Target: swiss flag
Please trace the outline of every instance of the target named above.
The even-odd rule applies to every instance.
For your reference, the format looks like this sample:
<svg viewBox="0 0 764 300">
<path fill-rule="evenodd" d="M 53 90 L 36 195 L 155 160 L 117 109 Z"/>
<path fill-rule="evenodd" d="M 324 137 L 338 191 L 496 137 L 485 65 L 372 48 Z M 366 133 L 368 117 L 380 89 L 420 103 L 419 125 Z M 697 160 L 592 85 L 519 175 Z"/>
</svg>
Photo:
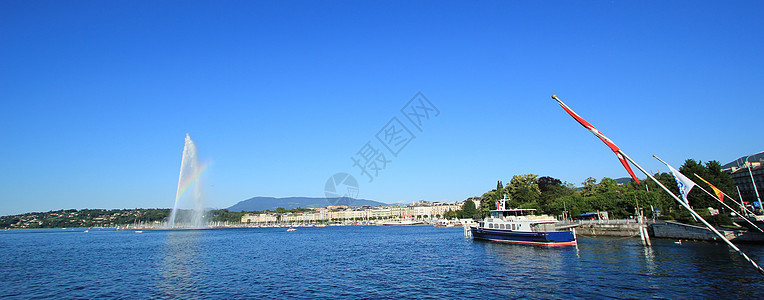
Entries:
<svg viewBox="0 0 764 300">
<path fill-rule="evenodd" d="M 623 156 L 619 152 L 620 148 L 613 143 L 610 139 L 605 136 L 593 126 L 581 117 L 571 109 L 555 95 L 552 95 L 552 98 L 558 102 L 564 110 L 570 114 L 573 118 L 599 138 L 614 152 L 625 168 L 634 180 L 639 184 L 639 179 L 635 175 L 630 166 Z"/>
</svg>

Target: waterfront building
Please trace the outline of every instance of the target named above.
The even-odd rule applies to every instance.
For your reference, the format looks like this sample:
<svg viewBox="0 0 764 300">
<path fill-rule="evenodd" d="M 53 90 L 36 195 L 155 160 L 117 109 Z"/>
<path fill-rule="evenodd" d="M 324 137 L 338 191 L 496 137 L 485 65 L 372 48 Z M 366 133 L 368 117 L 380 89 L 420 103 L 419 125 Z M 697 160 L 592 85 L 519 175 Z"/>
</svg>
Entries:
<svg viewBox="0 0 764 300">
<path fill-rule="evenodd" d="M 294 213 L 287 213 L 283 214 L 271 213 L 246 214 L 242 216 L 241 221 L 243 223 L 261 224 L 278 222 L 289 223 L 312 223 L 332 221 L 363 220 L 399 219 L 412 218 L 431 219 L 445 217 L 448 211 L 453 211 L 460 210 L 464 202 L 449 203 L 418 201 L 410 205 L 403 205 L 399 204 L 373 207 L 367 206 L 355 208 L 351 208 L 347 206 L 330 206 L 323 208 L 315 208 L 309 211 Z"/>
<path fill-rule="evenodd" d="M 382 207 L 378 207 L 371 210 L 371 215 L 373 219 L 387 219 L 391 217 L 391 215 L 392 217 L 391 208 L 387 206 L 380 206 Z"/>
<path fill-rule="evenodd" d="M 428 205 L 426 206 L 413 206 L 413 216 L 417 218 L 422 218 L 426 219 L 431 217 L 432 215 L 432 207 Z"/>
<path fill-rule="evenodd" d="M 273 214 L 262 213 L 260 214 L 246 214 L 242 216 L 241 221 L 243 223 L 257 223 L 261 224 L 270 223 L 274 223 L 278 221 L 277 215 Z"/>
<path fill-rule="evenodd" d="M 458 202 L 454 203 L 435 203 L 432 207 L 432 215 L 436 218 L 445 218 L 446 214 L 450 211 L 456 211 L 462 209 L 462 206 L 464 202 Z"/>
<path fill-rule="evenodd" d="M 743 201 L 752 203 L 758 200 L 754 191 L 758 190 L 759 196 L 764 202 L 764 173 L 764 153 L 760 153 L 754 155 L 742 157 L 736 160 L 722 166 L 722 171 L 730 174 L 733 179 L 736 186 L 739 190 Z M 752 175 L 756 186 L 756 188 L 754 189 L 751 179 Z"/>
</svg>

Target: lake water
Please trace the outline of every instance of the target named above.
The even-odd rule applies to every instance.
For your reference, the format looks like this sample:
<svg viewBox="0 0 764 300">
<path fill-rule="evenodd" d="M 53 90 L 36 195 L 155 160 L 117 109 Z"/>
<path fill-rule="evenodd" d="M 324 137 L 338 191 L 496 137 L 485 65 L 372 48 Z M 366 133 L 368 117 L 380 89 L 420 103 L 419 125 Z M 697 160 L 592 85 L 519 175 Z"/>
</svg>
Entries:
<svg viewBox="0 0 764 300">
<path fill-rule="evenodd" d="M 764 279 L 750 265 L 724 245 L 701 242 L 683 242 L 680 246 L 672 240 L 654 240 L 651 248 L 642 247 L 639 239 L 579 237 L 578 247 L 551 248 L 503 244 L 465 239 L 461 228 L 437 228 L 429 226 L 394 227 L 358 227 L 299 228 L 296 232 L 286 232 L 286 228 L 262 228 L 180 231 L 121 231 L 92 229 L 86 233 L 81 229 L 14 230 L 0 231 L 0 298 L 271 298 L 541 298 L 730 298 L 753 299 L 764 297 Z M 764 245 L 742 245 L 743 250 L 759 263 L 764 263 Z"/>
</svg>

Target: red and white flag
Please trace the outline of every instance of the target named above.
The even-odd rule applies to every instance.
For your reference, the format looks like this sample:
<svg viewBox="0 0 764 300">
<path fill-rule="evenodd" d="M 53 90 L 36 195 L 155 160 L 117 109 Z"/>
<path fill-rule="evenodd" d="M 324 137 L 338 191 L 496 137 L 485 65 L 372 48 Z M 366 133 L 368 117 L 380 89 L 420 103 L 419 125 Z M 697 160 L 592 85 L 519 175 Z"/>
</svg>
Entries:
<svg viewBox="0 0 764 300">
<path fill-rule="evenodd" d="M 596 136 L 602 140 L 616 155 L 635 182 L 636 181 L 639 185 L 639 180 L 634 173 L 628 163 L 619 151 L 621 149 L 617 146 L 608 138 L 576 113 L 556 96 L 557 95 L 552 95 L 552 98 L 558 102 L 563 109 L 567 112 L 577 121 L 583 126 L 592 132 Z"/>
</svg>

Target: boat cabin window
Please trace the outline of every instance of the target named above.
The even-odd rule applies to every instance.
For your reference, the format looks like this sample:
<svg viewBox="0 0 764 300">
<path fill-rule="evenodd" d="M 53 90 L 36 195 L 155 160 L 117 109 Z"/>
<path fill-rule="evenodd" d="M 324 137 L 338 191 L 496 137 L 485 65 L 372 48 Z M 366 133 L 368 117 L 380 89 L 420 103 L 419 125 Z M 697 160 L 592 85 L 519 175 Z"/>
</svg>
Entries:
<svg viewBox="0 0 764 300">
<path fill-rule="evenodd" d="M 533 227 L 534 231 L 541 232 L 546 232 L 555 231 L 555 225 L 553 224 L 535 224 Z"/>
<path fill-rule="evenodd" d="M 512 216 L 518 216 L 533 215 L 535 211 L 535 209 L 511 209 L 513 210 L 491 211 L 491 217 L 498 218 Z"/>
</svg>

